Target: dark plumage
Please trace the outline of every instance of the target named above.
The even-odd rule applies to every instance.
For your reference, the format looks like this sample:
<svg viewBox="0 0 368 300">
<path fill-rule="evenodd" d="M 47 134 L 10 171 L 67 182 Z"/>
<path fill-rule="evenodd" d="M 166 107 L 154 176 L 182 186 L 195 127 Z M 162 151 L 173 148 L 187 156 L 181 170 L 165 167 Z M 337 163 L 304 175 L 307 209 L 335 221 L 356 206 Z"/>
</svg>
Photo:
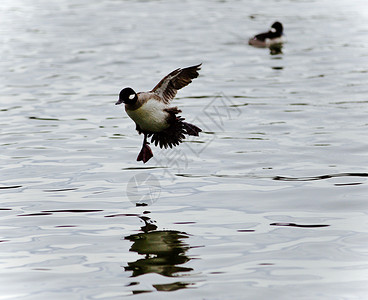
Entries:
<svg viewBox="0 0 368 300">
<path fill-rule="evenodd" d="M 169 107 L 169 103 L 176 95 L 178 90 L 190 84 L 192 80 L 198 77 L 201 64 L 194 66 L 175 70 L 166 76 L 149 92 L 144 92 L 136 93 L 132 88 L 125 88 L 120 92 L 117 104 L 125 103 L 125 110 L 130 117 L 136 124 L 136 130 L 140 133 L 144 133 L 144 139 L 141 152 L 139 154 L 137 160 L 147 162 L 153 155 L 146 138 L 151 138 L 151 143 L 153 143 L 161 148 L 171 148 L 177 146 L 185 139 L 185 135 L 189 135 L 198 136 L 202 130 L 195 125 L 184 122 L 184 118 L 178 115 L 182 111 L 176 107 Z"/>
<path fill-rule="evenodd" d="M 273 23 L 269 31 L 264 33 L 256 34 L 253 38 L 249 39 L 248 43 L 253 46 L 260 47 L 269 47 L 273 45 L 278 43 L 282 43 L 283 27 L 283 26 L 280 22 L 276 22 L 274 23 Z"/>
</svg>

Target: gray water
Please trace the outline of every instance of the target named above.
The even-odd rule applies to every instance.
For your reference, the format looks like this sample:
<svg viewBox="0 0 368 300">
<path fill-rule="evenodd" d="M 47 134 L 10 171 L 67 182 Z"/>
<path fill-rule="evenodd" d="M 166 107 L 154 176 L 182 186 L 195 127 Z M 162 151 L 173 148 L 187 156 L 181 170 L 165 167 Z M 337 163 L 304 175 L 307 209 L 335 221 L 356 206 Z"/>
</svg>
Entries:
<svg viewBox="0 0 368 300">
<path fill-rule="evenodd" d="M 113 0 L 91 1 L 2 0 L 0 6 L 1 54 L 0 165 L 0 299 L 120 299 L 128 296 L 134 299 L 368 299 L 368 157 L 367 153 L 368 105 L 368 7 L 365 0 L 309 1 L 298 0 L 232 1 L 185 0 L 181 1 L 127 1 Z M 199 138 L 192 138 L 171 151 L 153 147 L 154 158 L 144 165 L 136 160 L 142 141 L 122 107 L 113 105 L 121 88 L 130 86 L 139 91 L 148 91 L 171 70 L 203 62 L 199 78 L 179 92 L 174 104 L 183 110 L 182 116 L 203 129 Z M 286 40 L 281 53 L 272 56 L 268 50 L 247 46 L 248 37 L 266 30 L 276 19 L 284 23 Z"/>
</svg>

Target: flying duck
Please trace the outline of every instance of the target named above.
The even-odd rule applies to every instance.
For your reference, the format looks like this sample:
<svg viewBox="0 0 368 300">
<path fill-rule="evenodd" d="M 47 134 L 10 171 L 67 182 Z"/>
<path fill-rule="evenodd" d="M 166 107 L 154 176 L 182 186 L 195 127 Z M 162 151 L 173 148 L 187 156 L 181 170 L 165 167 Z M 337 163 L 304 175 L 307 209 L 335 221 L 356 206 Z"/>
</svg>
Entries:
<svg viewBox="0 0 368 300">
<path fill-rule="evenodd" d="M 274 22 L 268 32 L 262 33 L 256 35 L 252 38 L 249 39 L 248 44 L 257 47 L 269 47 L 276 44 L 280 44 L 284 41 L 282 40 L 283 30 L 283 25 L 279 22 Z"/>
<path fill-rule="evenodd" d="M 140 92 L 136 93 L 132 88 L 128 87 L 120 91 L 119 99 L 115 104 L 125 103 L 125 110 L 129 117 L 135 122 L 137 130 L 139 134 L 143 133 L 144 137 L 142 148 L 136 160 L 145 163 L 154 156 L 146 138 L 152 137 L 150 142 L 161 148 L 174 147 L 178 145 L 182 142 L 186 135 L 198 136 L 202 130 L 196 126 L 185 122 L 183 117 L 176 115 L 182 111 L 176 107 L 170 107 L 169 105 L 176 95 L 178 90 L 190 84 L 192 80 L 198 77 L 201 64 L 197 65 L 181 69 L 181 68 L 176 69 L 166 76 L 149 92 Z"/>
</svg>

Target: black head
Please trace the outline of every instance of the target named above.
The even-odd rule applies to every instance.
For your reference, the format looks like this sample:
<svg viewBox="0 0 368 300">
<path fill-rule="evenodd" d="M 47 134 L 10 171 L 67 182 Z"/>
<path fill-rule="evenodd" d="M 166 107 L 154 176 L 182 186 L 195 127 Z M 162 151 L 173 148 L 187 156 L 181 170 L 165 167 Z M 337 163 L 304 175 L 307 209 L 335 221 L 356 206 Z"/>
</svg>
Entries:
<svg viewBox="0 0 368 300">
<path fill-rule="evenodd" d="M 271 27 L 271 31 L 275 32 L 281 35 L 283 32 L 283 26 L 280 22 L 276 22 L 274 23 L 273 23 Z"/>
<path fill-rule="evenodd" d="M 124 88 L 124 89 L 120 91 L 119 98 L 119 99 L 115 104 L 117 105 L 122 103 L 129 104 L 135 104 L 138 99 L 138 97 L 136 93 L 132 88 L 128 87 L 129 88 Z"/>
</svg>

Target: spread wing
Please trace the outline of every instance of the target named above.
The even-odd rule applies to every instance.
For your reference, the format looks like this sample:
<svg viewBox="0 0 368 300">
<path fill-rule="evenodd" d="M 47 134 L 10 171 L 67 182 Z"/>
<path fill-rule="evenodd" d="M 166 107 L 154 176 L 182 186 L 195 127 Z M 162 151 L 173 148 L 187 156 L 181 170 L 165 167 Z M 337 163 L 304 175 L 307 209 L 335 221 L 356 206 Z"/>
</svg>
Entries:
<svg viewBox="0 0 368 300">
<path fill-rule="evenodd" d="M 165 103 L 169 103 L 176 95 L 178 90 L 186 86 L 191 83 L 193 79 L 197 78 L 199 75 L 198 71 L 200 70 L 201 64 L 189 67 L 183 69 L 179 68 L 173 71 L 162 79 L 151 91 L 157 94 Z"/>
</svg>

